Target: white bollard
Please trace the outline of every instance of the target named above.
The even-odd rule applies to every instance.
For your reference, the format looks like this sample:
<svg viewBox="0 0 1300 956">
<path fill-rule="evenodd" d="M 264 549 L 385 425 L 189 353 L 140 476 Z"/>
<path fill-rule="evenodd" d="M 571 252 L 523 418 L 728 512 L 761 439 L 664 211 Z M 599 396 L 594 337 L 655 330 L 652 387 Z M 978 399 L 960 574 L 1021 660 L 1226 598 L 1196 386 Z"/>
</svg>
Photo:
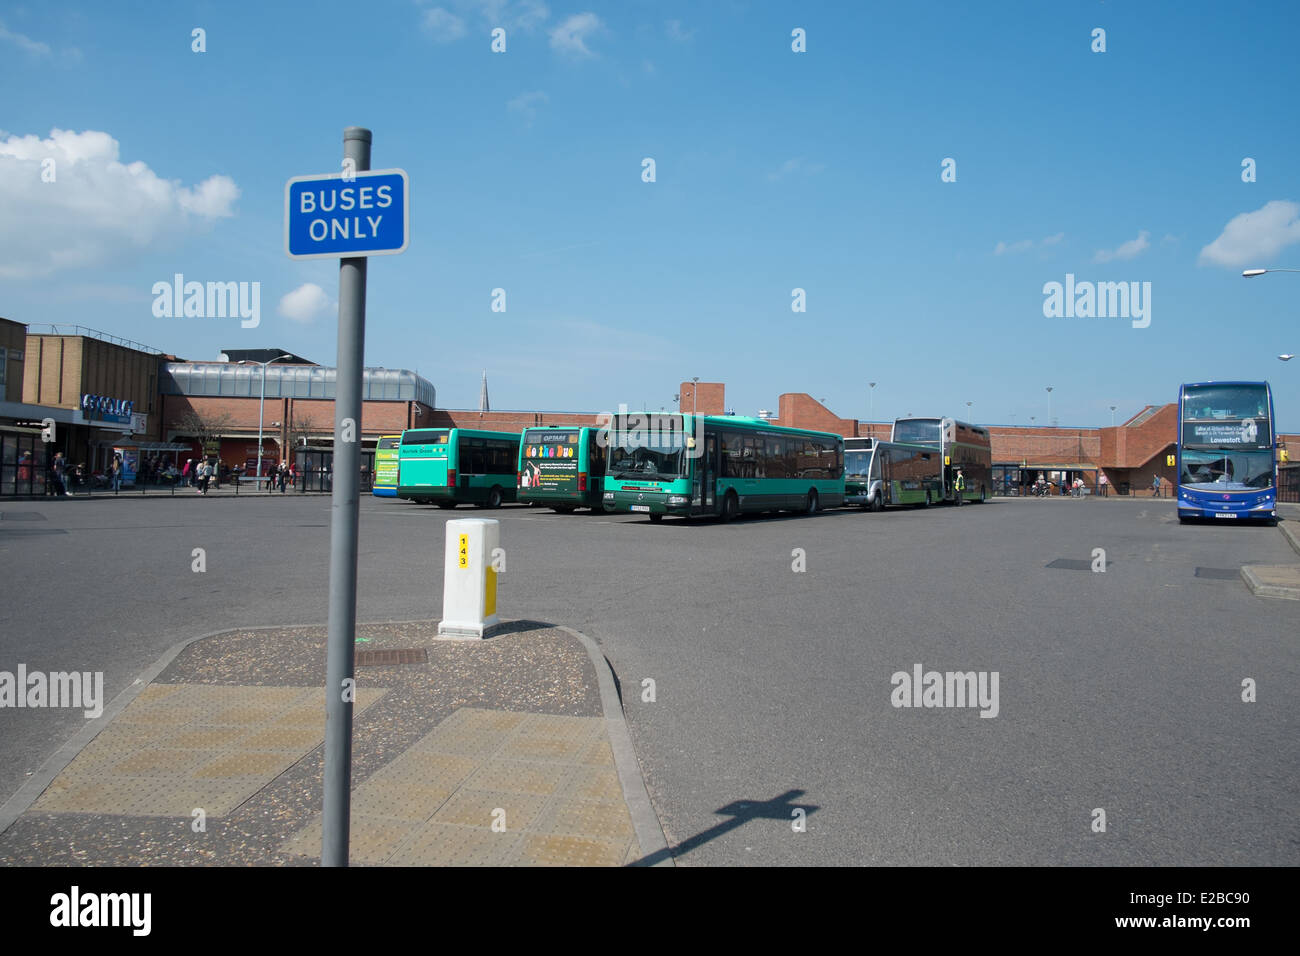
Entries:
<svg viewBox="0 0 1300 956">
<path fill-rule="evenodd" d="M 497 613 L 497 572 L 493 565 L 493 556 L 498 552 L 499 524 L 498 520 L 470 518 L 447 521 L 446 529 L 443 615 L 438 627 L 438 636 L 459 639 L 484 638 L 499 621 Z"/>
</svg>

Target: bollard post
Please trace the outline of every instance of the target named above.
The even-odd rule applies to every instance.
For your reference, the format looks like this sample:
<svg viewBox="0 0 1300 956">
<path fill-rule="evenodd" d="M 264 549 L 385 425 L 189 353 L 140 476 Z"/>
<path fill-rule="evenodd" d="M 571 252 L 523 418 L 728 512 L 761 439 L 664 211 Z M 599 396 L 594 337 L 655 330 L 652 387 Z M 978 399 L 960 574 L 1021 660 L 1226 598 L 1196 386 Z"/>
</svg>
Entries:
<svg viewBox="0 0 1300 956">
<path fill-rule="evenodd" d="M 479 639 L 487 637 L 499 623 L 497 611 L 497 557 L 499 553 L 499 521 L 492 519 L 457 519 L 447 521 L 444 568 L 444 600 L 442 618 L 438 626 L 438 636 L 453 639 Z"/>
</svg>

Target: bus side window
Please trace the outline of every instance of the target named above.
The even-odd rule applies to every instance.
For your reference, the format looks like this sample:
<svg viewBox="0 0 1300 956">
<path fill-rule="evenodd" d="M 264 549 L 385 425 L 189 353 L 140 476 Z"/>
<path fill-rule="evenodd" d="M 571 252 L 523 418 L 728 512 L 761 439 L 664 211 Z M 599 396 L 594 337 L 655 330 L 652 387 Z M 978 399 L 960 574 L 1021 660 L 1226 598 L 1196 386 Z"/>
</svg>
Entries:
<svg viewBox="0 0 1300 956">
<path fill-rule="evenodd" d="M 728 478 L 741 478 L 740 465 L 740 453 L 739 436 L 735 433 L 722 433 L 721 438 L 722 459 L 721 466 L 721 476 Z"/>
<path fill-rule="evenodd" d="M 774 478 L 787 478 L 783 453 L 783 439 L 779 437 L 772 437 L 765 440 L 766 449 L 765 462 L 767 476 Z"/>
</svg>

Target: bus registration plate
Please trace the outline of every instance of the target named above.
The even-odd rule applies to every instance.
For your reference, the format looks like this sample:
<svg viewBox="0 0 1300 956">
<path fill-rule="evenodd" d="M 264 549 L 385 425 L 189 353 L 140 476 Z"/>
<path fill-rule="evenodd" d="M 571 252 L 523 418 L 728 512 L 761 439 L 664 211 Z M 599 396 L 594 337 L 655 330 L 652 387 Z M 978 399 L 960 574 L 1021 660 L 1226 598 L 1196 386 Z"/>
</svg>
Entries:
<svg viewBox="0 0 1300 956">
<path fill-rule="evenodd" d="M 648 512 L 651 510 L 649 505 L 631 505 L 629 510 L 636 512 Z"/>
<path fill-rule="evenodd" d="M 1234 513 L 1215 513 L 1214 517 L 1216 518 L 1236 519 L 1237 515 Z"/>
</svg>

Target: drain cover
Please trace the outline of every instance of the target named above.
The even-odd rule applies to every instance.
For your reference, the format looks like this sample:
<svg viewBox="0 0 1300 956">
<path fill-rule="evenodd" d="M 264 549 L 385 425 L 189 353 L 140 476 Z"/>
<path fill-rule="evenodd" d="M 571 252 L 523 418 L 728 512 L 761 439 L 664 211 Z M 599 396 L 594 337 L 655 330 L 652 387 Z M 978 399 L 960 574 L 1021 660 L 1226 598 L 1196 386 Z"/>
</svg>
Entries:
<svg viewBox="0 0 1300 956">
<path fill-rule="evenodd" d="M 1076 559 L 1058 558 L 1044 566 L 1049 568 L 1087 571 L 1091 571 L 1092 567 L 1092 561 L 1085 559 Z M 1108 570 L 1113 566 L 1114 562 L 1108 562 L 1106 566 Z"/>
<path fill-rule="evenodd" d="M 355 653 L 355 666 L 376 666 L 427 663 L 427 649 L 413 649 L 362 650 Z"/>
<path fill-rule="evenodd" d="M 1240 569 L 1225 569 L 1219 568 L 1197 567 L 1195 570 L 1195 577 L 1208 579 L 1223 580 L 1239 580 L 1241 576 Z"/>
</svg>

